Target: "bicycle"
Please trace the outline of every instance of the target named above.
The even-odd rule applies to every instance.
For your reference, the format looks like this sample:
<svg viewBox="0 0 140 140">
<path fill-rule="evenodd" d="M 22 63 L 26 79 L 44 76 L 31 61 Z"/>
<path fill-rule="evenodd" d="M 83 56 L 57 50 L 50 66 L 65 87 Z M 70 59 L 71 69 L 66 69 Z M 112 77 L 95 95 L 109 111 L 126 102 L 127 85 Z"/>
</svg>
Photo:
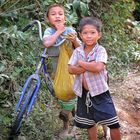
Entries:
<svg viewBox="0 0 140 140">
<path fill-rule="evenodd" d="M 26 81 L 24 85 L 19 99 L 16 105 L 16 111 L 17 115 L 12 127 L 11 130 L 9 137 L 9 140 L 13 140 L 14 136 L 18 134 L 22 124 L 22 121 L 24 116 L 24 114 L 27 118 L 29 114 L 35 101 L 38 92 L 41 87 L 40 71 L 43 69 L 43 73 L 45 77 L 45 81 L 46 87 L 53 97 L 55 97 L 55 93 L 53 87 L 53 83 L 49 74 L 47 71 L 47 65 L 45 64 L 45 60 L 49 57 L 53 57 L 47 54 L 47 49 L 46 47 L 41 55 L 41 58 L 36 68 L 35 73 L 29 76 Z M 37 23 L 38 25 L 39 32 L 39 36 L 42 42 L 42 30 L 41 23 L 39 20 L 35 20 L 31 22 L 22 30 L 24 32 L 28 30 L 28 29 L 33 27 L 33 25 Z M 65 40 L 65 38 L 58 44 L 57 44 L 53 46 L 58 46 L 62 44 Z"/>
</svg>

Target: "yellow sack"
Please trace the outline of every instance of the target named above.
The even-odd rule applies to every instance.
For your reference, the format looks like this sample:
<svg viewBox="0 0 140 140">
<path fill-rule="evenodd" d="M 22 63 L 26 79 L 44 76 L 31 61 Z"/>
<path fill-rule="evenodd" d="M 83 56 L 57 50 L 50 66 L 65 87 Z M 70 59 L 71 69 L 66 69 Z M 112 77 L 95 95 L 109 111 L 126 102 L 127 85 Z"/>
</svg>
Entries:
<svg viewBox="0 0 140 140">
<path fill-rule="evenodd" d="M 72 99 L 75 98 L 75 94 L 73 93 L 72 88 L 74 81 L 74 75 L 69 74 L 68 69 L 68 62 L 70 58 L 70 56 L 72 53 L 72 49 L 68 47 L 66 43 L 65 43 L 60 46 L 60 52 L 59 56 L 58 61 L 56 72 L 54 80 L 54 86 L 55 94 L 57 98 L 63 101 L 67 101 Z"/>
</svg>

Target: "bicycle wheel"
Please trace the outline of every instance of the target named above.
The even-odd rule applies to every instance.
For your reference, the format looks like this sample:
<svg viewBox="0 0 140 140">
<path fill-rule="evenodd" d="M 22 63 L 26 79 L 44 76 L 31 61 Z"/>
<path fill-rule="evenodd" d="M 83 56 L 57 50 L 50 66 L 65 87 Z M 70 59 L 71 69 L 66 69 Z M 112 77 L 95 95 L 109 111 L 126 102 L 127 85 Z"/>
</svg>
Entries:
<svg viewBox="0 0 140 140">
<path fill-rule="evenodd" d="M 35 86 L 31 85 L 31 86 L 28 91 L 27 94 L 27 95 L 24 102 L 23 103 L 23 104 L 18 114 L 17 115 L 16 119 L 15 120 L 11 129 L 10 136 L 9 135 L 9 140 L 13 140 L 14 136 L 16 136 L 19 132 L 22 122 L 24 116 L 26 112 L 26 110 L 29 104 L 32 97 L 33 93 L 35 89 Z"/>
<path fill-rule="evenodd" d="M 51 94 L 54 98 L 55 96 L 55 92 L 53 87 L 53 83 L 51 77 L 50 78 L 49 74 L 45 74 L 45 80 L 46 86 L 48 90 Z"/>
</svg>

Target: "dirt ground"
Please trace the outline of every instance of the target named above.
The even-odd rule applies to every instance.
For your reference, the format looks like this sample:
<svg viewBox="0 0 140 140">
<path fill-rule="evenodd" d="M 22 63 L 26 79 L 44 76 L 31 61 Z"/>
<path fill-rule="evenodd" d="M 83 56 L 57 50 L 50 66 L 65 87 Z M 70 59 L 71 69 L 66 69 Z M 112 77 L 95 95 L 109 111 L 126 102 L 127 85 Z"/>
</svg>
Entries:
<svg viewBox="0 0 140 140">
<path fill-rule="evenodd" d="M 140 140 L 140 72 L 132 72 L 128 74 L 128 76 L 123 79 L 119 79 L 110 83 L 110 88 L 113 99 L 116 107 L 120 122 L 121 126 L 122 140 Z"/>
</svg>

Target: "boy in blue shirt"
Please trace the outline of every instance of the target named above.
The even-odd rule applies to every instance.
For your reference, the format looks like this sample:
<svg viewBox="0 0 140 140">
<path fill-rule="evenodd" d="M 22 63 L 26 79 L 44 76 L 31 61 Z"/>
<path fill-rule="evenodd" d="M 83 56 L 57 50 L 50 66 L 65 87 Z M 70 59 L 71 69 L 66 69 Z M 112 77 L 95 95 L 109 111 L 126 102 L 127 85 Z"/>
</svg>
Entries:
<svg viewBox="0 0 140 140">
<path fill-rule="evenodd" d="M 64 10 L 63 6 L 62 6 L 58 4 L 54 4 L 49 6 L 46 13 L 46 17 L 47 21 L 51 24 L 51 27 L 47 28 L 44 33 L 43 40 L 43 42 L 44 46 L 48 48 L 48 54 L 49 54 L 53 56 L 52 59 L 52 73 L 55 73 L 57 67 L 57 63 L 59 54 L 59 50 L 60 44 L 64 38 L 65 38 L 72 43 L 73 48 L 80 46 L 81 41 L 77 38 L 77 34 L 75 30 L 71 27 L 67 27 L 65 26 L 65 22 L 66 18 L 65 17 Z M 72 112 L 74 116 L 75 101 L 77 100 L 73 99 L 71 101 L 65 102 L 61 101 L 62 108 L 63 108 L 61 112 L 60 113 L 59 117 L 63 120 L 64 125 L 63 126 L 64 130 L 62 133 L 63 135 L 67 135 L 69 132 L 69 123 L 70 115 Z M 62 107 L 68 104 L 71 104 L 70 110 Z"/>
</svg>

